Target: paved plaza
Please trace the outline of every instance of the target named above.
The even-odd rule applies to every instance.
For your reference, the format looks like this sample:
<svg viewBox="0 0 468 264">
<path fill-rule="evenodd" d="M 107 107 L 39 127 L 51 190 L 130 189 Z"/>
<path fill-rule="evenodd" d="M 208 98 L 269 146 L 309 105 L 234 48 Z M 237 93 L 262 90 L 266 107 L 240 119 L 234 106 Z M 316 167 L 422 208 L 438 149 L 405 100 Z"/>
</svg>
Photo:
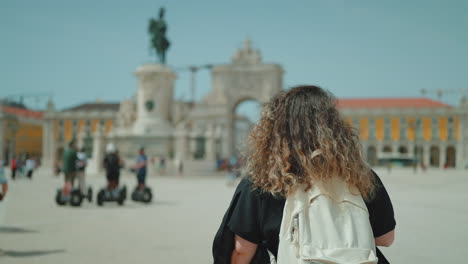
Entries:
<svg viewBox="0 0 468 264">
<path fill-rule="evenodd" d="M 171 176 L 150 178 L 149 182 L 155 194 L 155 201 L 147 206 L 127 200 L 123 207 L 111 203 L 99 208 L 95 203 L 85 203 L 81 208 L 59 207 L 54 202 L 55 190 L 62 184 L 62 179 L 39 172 L 32 181 L 23 178 L 11 183 L 8 200 L 0 205 L 0 250 L 0 264 L 29 263 L 66 264 L 83 263 L 211 263 L 211 242 L 235 188 L 227 186 L 224 176 L 180 177 Z M 468 172 L 437 170 L 415 174 L 410 170 L 394 170 L 389 174 L 384 170 L 378 171 L 392 198 L 396 213 L 397 225 L 396 240 L 393 246 L 382 251 L 392 263 L 465 263 L 464 249 L 467 245 L 468 227 Z M 89 180 L 95 191 L 106 183 L 103 176 L 92 176 Z M 122 178 L 127 187 L 133 188 L 136 182 L 129 174 Z"/>
</svg>

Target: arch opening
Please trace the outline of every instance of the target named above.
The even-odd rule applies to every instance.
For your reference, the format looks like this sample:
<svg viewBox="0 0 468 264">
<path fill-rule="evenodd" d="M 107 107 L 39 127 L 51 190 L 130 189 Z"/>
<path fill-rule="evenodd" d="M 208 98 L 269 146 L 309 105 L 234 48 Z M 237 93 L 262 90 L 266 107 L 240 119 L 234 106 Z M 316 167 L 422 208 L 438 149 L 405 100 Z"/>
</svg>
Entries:
<svg viewBox="0 0 468 264">
<path fill-rule="evenodd" d="M 401 154 L 408 154 L 408 148 L 405 146 L 401 146 L 398 148 L 398 152 Z"/>
<path fill-rule="evenodd" d="M 367 161 L 371 167 L 377 165 L 377 151 L 375 146 L 369 146 L 367 149 Z"/>
<path fill-rule="evenodd" d="M 438 146 L 431 146 L 430 151 L 430 163 L 429 165 L 433 167 L 439 167 L 440 157 L 440 151 Z"/>
<path fill-rule="evenodd" d="M 388 145 L 386 145 L 384 146 L 382 151 L 385 153 L 391 153 L 392 151 L 392 147 Z"/>
<path fill-rule="evenodd" d="M 456 164 L 456 150 L 454 146 L 448 146 L 446 150 L 446 156 L 445 167 L 448 168 L 455 168 Z"/>
<path fill-rule="evenodd" d="M 246 149 L 246 140 L 248 135 L 255 124 L 257 124 L 260 119 L 261 114 L 262 104 L 256 100 L 249 98 L 245 98 L 237 103 L 232 110 L 232 132 L 233 138 L 232 138 L 234 155 L 237 156 L 241 155 Z"/>
</svg>

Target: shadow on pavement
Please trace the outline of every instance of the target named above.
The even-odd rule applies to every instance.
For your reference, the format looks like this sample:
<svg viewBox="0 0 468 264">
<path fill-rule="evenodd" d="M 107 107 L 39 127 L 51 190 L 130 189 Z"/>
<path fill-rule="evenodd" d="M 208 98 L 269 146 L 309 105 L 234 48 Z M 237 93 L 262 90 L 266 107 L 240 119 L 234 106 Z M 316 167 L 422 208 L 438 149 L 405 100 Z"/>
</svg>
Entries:
<svg viewBox="0 0 468 264">
<path fill-rule="evenodd" d="M 77 208 L 81 208 L 83 210 L 103 210 L 108 209 L 106 210 L 119 209 L 139 209 L 152 207 L 159 206 L 176 206 L 180 204 L 178 201 L 167 201 L 157 200 L 151 202 L 147 204 L 138 202 L 129 201 L 127 202 L 123 205 L 118 205 L 118 204 L 114 202 L 110 202 L 106 203 L 102 206 L 92 205 L 93 204 L 87 205 L 85 205 L 81 207 L 77 207 Z M 72 210 L 76 210 L 76 208 L 72 208 L 74 209 L 69 209 Z"/>
<path fill-rule="evenodd" d="M 153 202 L 152 203 L 152 204 L 159 205 L 174 206 L 178 205 L 179 203 L 176 201 L 169 201 L 157 200 Z"/>
<path fill-rule="evenodd" d="M 6 257 L 4 256 L 11 257 L 34 257 L 52 254 L 64 253 L 65 251 L 64 249 L 54 250 L 38 250 L 22 251 L 8 250 L 4 250 L 0 249 L 0 257 Z"/>
<path fill-rule="evenodd" d="M 28 229 L 17 227 L 7 227 L 3 226 L 5 227 L 0 227 L 0 233 L 38 233 L 38 231 L 34 230 Z"/>
</svg>

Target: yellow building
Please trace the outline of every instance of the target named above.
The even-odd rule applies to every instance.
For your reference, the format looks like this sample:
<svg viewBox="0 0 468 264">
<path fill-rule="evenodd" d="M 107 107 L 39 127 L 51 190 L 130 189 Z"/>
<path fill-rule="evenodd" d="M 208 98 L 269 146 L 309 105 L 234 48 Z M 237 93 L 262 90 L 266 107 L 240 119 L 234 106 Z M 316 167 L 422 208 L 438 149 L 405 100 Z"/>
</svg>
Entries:
<svg viewBox="0 0 468 264">
<path fill-rule="evenodd" d="M 468 120 L 468 102 L 456 107 L 426 98 L 375 98 L 373 99 L 338 99 L 338 108 L 348 123 L 358 130 L 363 148 L 363 154 L 371 165 L 384 165 L 389 163 L 399 163 L 405 166 L 411 166 L 417 164 L 426 167 L 451 168 L 464 168 L 468 161 L 468 132 L 466 136 L 463 129 Z M 72 138 L 76 138 L 80 145 L 84 146 L 88 153 L 92 155 L 93 138 L 97 129 L 102 129 L 105 138 L 111 132 L 117 119 L 120 104 L 99 102 L 84 104 L 58 112 L 50 105 L 44 115 L 43 138 L 43 149 L 44 157 L 50 157 L 50 162 L 60 157 L 60 153 Z"/>
<path fill-rule="evenodd" d="M 43 133 L 42 125 L 43 113 L 39 111 L 35 111 L 23 108 L 4 105 L 0 105 L 0 158 L 3 156 L 7 162 L 14 156 L 23 156 L 30 155 L 36 158 L 40 159 L 42 152 L 42 131 Z"/>
<path fill-rule="evenodd" d="M 92 153 L 93 135 L 98 129 L 102 129 L 105 135 L 110 133 L 114 124 L 119 105 L 118 103 L 106 103 L 98 101 L 93 103 L 86 103 L 59 111 L 55 111 L 52 103 L 49 103 L 48 108 L 44 116 L 44 124 L 43 149 L 44 157 L 49 157 L 50 160 L 46 160 L 47 164 L 51 164 L 60 157 L 63 150 L 72 139 L 78 140 L 78 147 L 83 147 L 90 157 Z"/>
<path fill-rule="evenodd" d="M 466 106 L 454 107 L 426 98 L 378 98 L 376 99 L 339 99 L 338 106 L 348 123 L 358 130 L 363 147 L 363 152 L 371 165 L 382 165 L 390 161 L 410 165 L 418 163 L 422 166 L 429 167 L 451 168 L 455 167 L 464 168 L 466 163 L 464 137 L 461 130 L 462 124 L 467 111 Z"/>
</svg>

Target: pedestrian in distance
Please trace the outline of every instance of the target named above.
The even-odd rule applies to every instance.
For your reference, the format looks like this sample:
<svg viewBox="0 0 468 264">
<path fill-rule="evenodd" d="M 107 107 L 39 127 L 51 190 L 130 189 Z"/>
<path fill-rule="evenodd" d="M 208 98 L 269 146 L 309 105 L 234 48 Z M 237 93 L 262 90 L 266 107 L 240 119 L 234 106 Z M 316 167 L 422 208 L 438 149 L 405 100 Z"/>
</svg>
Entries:
<svg viewBox="0 0 468 264">
<path fill-rule="evenodd" d="M 14 180 L 15 180 L 18 166 L 17 163 L 17 158 L 14 156 L 13 156 L 10 163 L 11 174 L 11 178 Z"/>
<path fill-rule="evenodd" d="M 164 156 L 160 156 L 162 157 L 159 157 L 159 174 L 161 175 L 165 175 L 166 171 L 166 161 Z"/>
<path fill-rule="evenodd" d="M 0 202 L 4 200 L 8 191 L 8 183 L 5 175 L 4 164 L 4 160 L 0 158 L 0 187 L 1 185 L 0 192 Z"/>
<path fill-rule="evenodd" d="M 32 179 L 33 173 L 36 167 L 36 162 L 33 156 L 26 155 L 25 168 L 26 172 L 26 176 L 30 179 Z"/>
<path fill-rule="evenodd" d="M 4 170 L 5 163 L 1 156 L 0 158 L 0 226 L 2 226 L 4 222 L 6 211 L 6 202 L 5 204 L 6 197 L 8 190 L 8 184 L 7 179 L 5 173 L 5 168 Z M 0 257 L 1 255 L 2 251 L 0 249 Z"/>
<path fill-rule="evenodd" d="M 243 178 L 237 188 L 216 235 L 213 244 L 214 264 L 265 263 L 294 264 L 299 263 L 388 263 L 376 246 L 390 246 L 393 242 L 396 223 L 390 199 L 380 179 L 369 167 L 363 158 L 359 139 L 355 130 L 345 122 L 336 107 L 336 99 L 331 93 L 316 86 L 300 86 L 279 93 L 264 106 L 260 122 L 250 131 L 246 152 L 244 156 L 245 164 L 242 171 Z"/>
<path fill-rule="evenodd" d="M 21 177 L 25 175 L 25 167 L 26 159 L 25 155 L 21 155 L 16 159 L 17 171 L 17 172 Z"/>
</svg>

